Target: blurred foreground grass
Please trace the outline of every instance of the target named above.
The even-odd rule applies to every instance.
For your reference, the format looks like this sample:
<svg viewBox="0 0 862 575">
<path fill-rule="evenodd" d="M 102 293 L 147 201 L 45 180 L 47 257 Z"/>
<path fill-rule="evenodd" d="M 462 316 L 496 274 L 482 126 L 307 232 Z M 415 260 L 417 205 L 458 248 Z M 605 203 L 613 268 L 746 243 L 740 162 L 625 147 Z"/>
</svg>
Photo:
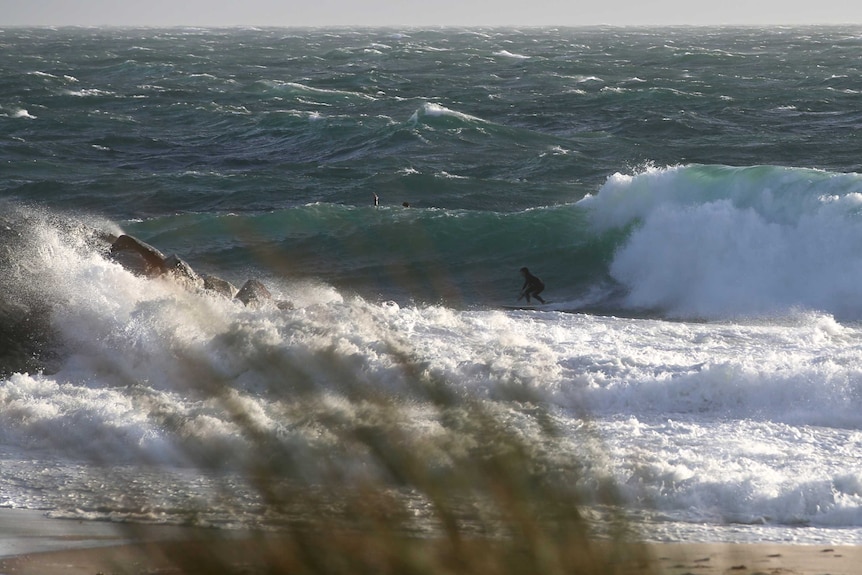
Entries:
<svg viewBox="0 0 862 575">
<path fill-rule="evenodd" d="M 411 433 L 405 403 L 377 390 L 372 382 L 356 380 L 355 370 L 335 359 L 330 370 L 345 383 L 340 392 L 355 409 L 351 418 L 327 407 L 315 389 L 314 378 L 292 383 L 298 395 L 290 416 L 312 419 L 336 438 L 337 453 L 312 450 L 272 437 L 272 432 L 257 425 L 230 384 L 202 363 L 189 358 L 192 380 L 206 382 L 204 394 L 219 401 L 253 447 L 247 473 L 269 514 L 289 518 L 275 531 L 262 531 L 238 540 L 229 533 L 209 529 L 203 539 L 175 546 L 169 557 L 175 573 L 384 574 L 455 574 L 510 575 L 645 574 L 655 572 L 646 549 L 623 521 L 611 512 L 599 531 L 583 515 L 582 487 L 578 488 L 581 461 L 560 462 L 560 455 L 569 452 L 561 443 L 563 437 L 540 402 L 520 386 L 513 386 L 505 405 L 517 405 L 541 434 L 539 443 L 507 425 L 492 406 L 501 404 L 473 398 L 425 370 L 402 345 L 390 344 L 389 352 L 396 357 L 414 395 L 408 405 L 421 404 L 423 409 L 434 411 L 441 431 L 433 435 Z M 611 510 L 620 503 L 613 487 L 604 486 L 589 496 Z M 286 377 L 303 379 L 294 368 Z M 225 487 L 222 497 L 231 497 L 230 487 Z"/>
</svg>

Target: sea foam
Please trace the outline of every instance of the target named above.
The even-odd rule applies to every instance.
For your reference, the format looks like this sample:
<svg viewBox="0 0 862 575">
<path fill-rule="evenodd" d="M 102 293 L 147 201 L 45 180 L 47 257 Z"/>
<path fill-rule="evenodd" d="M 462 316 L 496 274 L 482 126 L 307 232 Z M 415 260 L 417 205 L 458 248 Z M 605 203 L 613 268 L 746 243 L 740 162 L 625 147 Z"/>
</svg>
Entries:
<svg viewBox="0 0 862 575">
<path fill-rule="evenodd" d="M 862 279 L 862 262 L 858 257 L 858 246 L 862 244 L 862 220 L 858 211 L 862 200 L 862 177 L 854 174 L 831 174 L 820 171 L 771 167 L 729 168 L 717 166 L 684 166 L 661 169 L 652 168 L 633 176 L 614 175 L 595 196 L 587 197 L 579 203 L 590 210 L 597 228 L 634 226 L 627 241 L 616 251 L 610 274 L 629 289 L 627 300 L 632 307 L 662 309 L 675 316 L 717 318 L 782 314 L 797 309 L 819 310 L 852 320 L 862 317 L 862 303 L 857 296 L 857 287 Z"/>
</svg>

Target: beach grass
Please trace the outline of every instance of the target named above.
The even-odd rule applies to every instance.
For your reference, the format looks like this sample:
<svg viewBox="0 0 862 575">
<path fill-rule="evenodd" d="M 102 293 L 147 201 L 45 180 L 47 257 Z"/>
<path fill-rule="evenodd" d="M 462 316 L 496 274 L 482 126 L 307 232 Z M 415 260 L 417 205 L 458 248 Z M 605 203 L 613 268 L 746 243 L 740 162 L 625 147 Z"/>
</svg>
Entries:
<svg viewBox="0 0 862 575">
<path fill-rule="evenodd" d="M 401 368 L 403 388 L 395 394 L 381 392 L 375 382 L 358 377 L 348 360 L 333 353 L 327 358 L 330 378 L 341 383 L 337 393 L 320 393 L 314 384 L 321 375 L 308 376 L 294 366 L 279 373 L 278 361 L 272 361 L 273 374 L 297 392 L 284 406 L 283 417 L 317 426 L 328 437 L 324 448 L 284 440 L 259 423 L 244 396 L 206 360 L 189 355 L 183 358 L 192 391 L 227 413 L 248 447 L 241 470 L 257 494 L 262 514 L 271 519 L 258 529 L 196 529 L 179 540 L 151 540 L 146 529 L 131 523 L 119 525 L 126 542 L 122 552 L 96 549 L 103 572 L 345 574 L 412 574 L 553 575 L 654 573 L 648 552 L 625 523 L 611 512 L 599 530 L 583 516 L 579 461 L 566 461 L 564 437 L 537 397 L 520 385 L 512 385 L 504 402 L 486 401 L 456 389 L 413 357 L 408 344 L 383 340 L 385 350 Z M 414 433 L 410 409 L 421 409 L 436 425 L 434 433 Z M 590 498 L 611 508 L 619 502 L 613 487 L 599 486 Z M 189 460 L 212 467 L 212 455 L 189 454 Z M 503 416 L 515 408 L 521 427 L 513 429 Z M 232 484 L 226 481 L 217 497 L 233 498 Z M 194 525 L 201 509 L 188 509 L 188 525 Z"/>
</svg>

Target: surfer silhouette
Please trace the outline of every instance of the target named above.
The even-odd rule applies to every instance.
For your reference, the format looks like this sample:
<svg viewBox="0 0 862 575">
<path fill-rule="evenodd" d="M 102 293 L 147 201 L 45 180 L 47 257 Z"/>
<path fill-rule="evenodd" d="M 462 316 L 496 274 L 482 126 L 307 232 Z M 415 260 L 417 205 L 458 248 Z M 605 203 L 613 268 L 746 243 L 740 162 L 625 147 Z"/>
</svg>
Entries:
<svg viewBox="0 0 862 575">
<path fill-rule="evenodd" d="M 525 280 L 518 298 L 518 302 L 522 298 L 526 298 L 526 302 L 530 304 L 531 296 L 536 298 L 540 303 L 545 304 L 545 300 L 541 298 L 539 294 L 544 290 L 545 286 L 541 279 L 531 273 L 527 267 L 523 267 L 519 270 Z"/>
</svg>

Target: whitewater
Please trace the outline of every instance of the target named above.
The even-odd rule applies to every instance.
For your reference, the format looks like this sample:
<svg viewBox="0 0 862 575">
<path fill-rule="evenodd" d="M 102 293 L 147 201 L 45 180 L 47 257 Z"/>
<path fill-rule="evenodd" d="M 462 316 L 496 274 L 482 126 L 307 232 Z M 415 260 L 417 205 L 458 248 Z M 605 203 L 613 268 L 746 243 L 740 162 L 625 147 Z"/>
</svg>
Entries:
<svg viewBox="0 0 862 575">
<path fill-rule="evenodd" d="M 790 29 L 336 30 L 190 30 L 4 29 L 0 62 L 0 235 L 1 239 L 0 506 L 83 520 L 279 529 L 306 511 L 268 508 L 253 471 L 261 450 L 283 484 L 314 484 L 333 472 L 358 479 L 370 471 L 366 455 L 343 442 L 345 429 L 407 438 L 424 446 L 432 473 L 446 474 L 463 458 L 480 457 L 497 439 L 474 428 L 467 407 L 477 404 L 511 433 L 542 454 L 550 472 L 570 479 L 598 530 L 617 511 L 647 540 L 862 544 L 862 298 L 862 183 L 855 103 L 862 86 L 854 56 L 862 45 L 862 30 L 835 27 Z M 285 306 L 248 306 L 166 278 L 139 276 L 114 259 L 99 234 L 129 234 L 237 286 L 255 277 Z M 513 310 L 525 264 L 545 281 L 548 307 Z M 417 533 L 435 528 L 424 501 L 413 502 Z M 420 381 L 446 385 L 446 410 Z M 383 398 L 398 414 L 376 412 L 369 397 Z"/>
</svg>

